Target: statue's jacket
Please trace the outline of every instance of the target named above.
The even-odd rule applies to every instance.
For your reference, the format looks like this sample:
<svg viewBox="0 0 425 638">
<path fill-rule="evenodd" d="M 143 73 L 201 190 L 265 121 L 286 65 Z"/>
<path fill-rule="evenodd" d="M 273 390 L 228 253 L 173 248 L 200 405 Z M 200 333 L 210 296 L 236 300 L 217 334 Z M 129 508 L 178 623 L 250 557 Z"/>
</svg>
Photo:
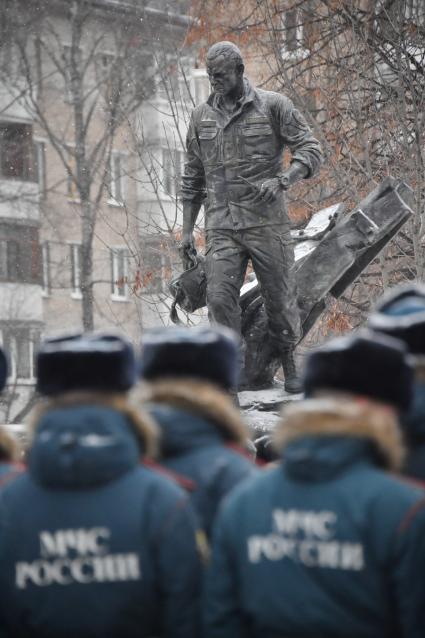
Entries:
<svg viewBox="0 0 425 638">
<path fill-rule="evenodd" d="M 200 564 L 196 540 L 195 518 L 186 493 L 167 478 L 140 462 L 142 447 L 146 446 L 149 434 L 142 418 L 133 419 L 118 406 L 100 405 L 98 399 L 96 404 L 50 407 L 38 418 L 27 471 L 5 485 L 0 492 L 0 636 L 17 638 L 28 636 L 67 638 L 71 636 L 136 637 L 162 636 L 183 638 L 199 636 L 198 615 Z"/>
<path fill-rule="evenodd" d="M 282 191 L 273 203 L 267 204 L 258 199 L 258 190 L 266 179 L 276 177 L 283 169 L 282 163 L 285 149 L 289 150 L 293 161 L 302 162 L 308 169 L 306 177 L 314 175 L 321 164 L 322 154 L 319 143 L 314 137 L 303 116 L 294 106 L 290 99 L 277 93 L 253 88 L 245 78 L 244 83 L 244 93 L 233 113 L 229 114 L 221 107 L 219 96 L 213 93 L 206 102 L 194 108 L 187 135 L 187 151 L 184 175 L 182 179 L 182 200 L 204 201 L 206 229 L 242 229 L 273 224 L 288 224 L 286 199 Z"/>
<path fill-rule="evenodd" d="M 258 469 L 246 450 L 248 432 L 230 398 L 223 392 L 212 384 L 194 379 L 171 379 L 159 380 L 149 384 L 149 389 L 144 389 L 145 401 L 144 407 L 158 424 L 161 432 L 160 443 L 160 463 L 166 468 L 189 480 L 187 487 L 191 496 L 192 504 L 198 517 L 198 524 L 209 538 L 213 522 L 221 501 L 236 485 L 257 473 Z"/>
<path fill-rule="evenodd" d="M 343 636 L 347 638 L 419 638 L 424 635 L 425 597 L 424 569 L 425 565 L 425 502 L 422 488 L 387 471 L 401 460 L 400 433 L 384 418 L 368 418 L 361 404 L 348 406 L 340 398 L 333 400 L 312 399 L 292 408 L 281 427 L 284 437 L 283 463 L 238 486 L 229 497 L 217 519 L 213 532 L 212 555 L 205 590 L 205 638 L 242 638 L 248 635 L 253 638 Z"/>
</svg>

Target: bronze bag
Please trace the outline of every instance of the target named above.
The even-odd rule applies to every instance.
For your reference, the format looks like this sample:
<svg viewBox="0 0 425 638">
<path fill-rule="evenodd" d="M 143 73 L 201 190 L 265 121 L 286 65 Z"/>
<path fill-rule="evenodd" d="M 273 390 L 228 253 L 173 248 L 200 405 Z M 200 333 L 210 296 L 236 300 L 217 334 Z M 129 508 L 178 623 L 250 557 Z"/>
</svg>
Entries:
<svg viewBox="0 0 425 638">
<path fill-rule="evenodd" d="M 170 312 L 170 317 L 173 322 L 177 324 L 181 322 L 178 316 L 176 306 L 178 306 L 184 311 L 190 313 L 198 309 L 206 306 L 206 290 L 207 286 L 205 268 L 205 259 L 204 255 L 196 254 L 196 264 L 170 281 L 169 286 L 170 292 L 174 300 Z"/>
</svg>

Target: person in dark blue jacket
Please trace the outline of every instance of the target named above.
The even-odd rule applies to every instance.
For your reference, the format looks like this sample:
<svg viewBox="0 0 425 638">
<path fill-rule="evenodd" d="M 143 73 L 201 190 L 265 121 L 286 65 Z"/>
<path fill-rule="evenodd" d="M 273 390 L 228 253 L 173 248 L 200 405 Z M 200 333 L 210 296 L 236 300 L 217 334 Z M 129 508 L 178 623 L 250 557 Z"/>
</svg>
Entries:
<svg viewBox="0 0 425 638">
<path fill-rule="evenodd" d="M 413 373 L 405 358 L 402 344 L 388 337 L 360 335 L 334 340 L 309 356 L 304 379 L 306 399 L 287 408 L 278 432 L 285 462 L 235 489 L 219 513 L 213 535 L 212 557 L 206 580 L 203 638 L 423 638 L 425 625 L 425 492 L 388 472 L 398 468 L 402 459 L 401 437 L 397 422 L 397 413 L 407 407 L 410 399 Z"/>
<path fill-rule="evenodd" d="M 15 638 L 34 636 L 38 638 L 129 638 L 133 637 L 198 638 L 200 565 L 197 548 L 194 516 L 186 495 L 178 486 L 143 464 L 141 458 L 152 453 L 155 442 L 155 429 L 148 418 L 130 407 L 125 394 L 137 377 L 135 359 L 130 343 L 116 336 L 88 334 L 46 341 L 37 356 L 37 389 L 44 397 L 34 417 L 34 438 L 29 454 L 29 470 L 4 488 L 0 495 L 0 635 Z"/>
<path fill-rule="evenodd" d="M 219 504 L 222 498 L 242 480 L 254 474 L 257 468 L 247 452 L 248 432 L 228 391 L 237 386 L 238 366 L 238 347 L 236 337 L 230 330 L 220 327 L 174 327 L 157 329 L 146 332 L 143 339 L 140 366 L 141 377 L 145 384 L 136 392 L 135 399 L 157 422 L 161 430 L 160 449 L 161 464 L 170 469 L 190 479 L 192 502 L 199 517 L 200 524 L 208 536 Z"/>
<path fill-rule="evenodd" d="M 397 286 L 382 298 L 368 320 L 370 328 L 379 332 L 391 335 L 402 340 L 408 347 L 414 364 L 415 374 L 414 400 L 407 414 L 403 415 L 402 420 L 403 432 L 408 452 L 406 458 L 403 470 L 406 475 L 425 482 L 425 288 L 423 284 L 416 283 Z"/>
</svg>

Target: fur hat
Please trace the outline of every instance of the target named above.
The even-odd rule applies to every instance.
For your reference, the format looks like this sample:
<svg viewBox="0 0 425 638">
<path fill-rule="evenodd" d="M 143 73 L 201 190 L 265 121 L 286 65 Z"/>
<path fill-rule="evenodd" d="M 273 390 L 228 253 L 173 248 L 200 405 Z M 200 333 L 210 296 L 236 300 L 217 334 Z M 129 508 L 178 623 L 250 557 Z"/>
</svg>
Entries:
<svg viewBox="0 0 425 638">
<path fill-rule="evenodd" d="M 147 331 L 143 336 L 140 363 L 140 376 L 144 379 L 150 381 L 168 377 L 189 377 L 193 379 L 202 379 L 228 389 L 236 386 L 238 381 L 239 354 L 236 334 L 230 330 L 221 326 L 208 327 L 200 326 L 191 328 L 179 327 L 160 328 Z"/>
<path fill-rule="evenodd" d="M 406 350 L 404 344 L 400 341 L 384 335 L 380 335 L 367 331 L 362 331 L 353 336 L 348 336 L 335 339 L 313 352 L 308 358 L 304 375 L 304 387 L 306 396 L 310 396 L 321 390 L 333 390 L 362 396 L 391 405 L 400 411 L 406 410 L 409 406 L 412 397 L 413 385 L 413 369 L 405 358 Z"/>
<path fill-rule="evenodd" d="M 46 340 L 41 346 L 37 356 L 37 389 L 41 394 L 50 396 L 77 390 L 107 392 L 123 392 L 128 390 L 134 383 L 136 379 L 136 365 L 134 352 L 132 346 L 125 338 L 111 334 L 84 333 L 65 336 Z"/>
<path fill-rule="evenodd" d="M 369 318 L 368 324 L 371 329 L 387 334 L 402 340 L 406 344 L 413 355 L 425 355 L 425 286 L 420 284 L 409 284 L 398 286 L 385 295 Z"/>
</svg>

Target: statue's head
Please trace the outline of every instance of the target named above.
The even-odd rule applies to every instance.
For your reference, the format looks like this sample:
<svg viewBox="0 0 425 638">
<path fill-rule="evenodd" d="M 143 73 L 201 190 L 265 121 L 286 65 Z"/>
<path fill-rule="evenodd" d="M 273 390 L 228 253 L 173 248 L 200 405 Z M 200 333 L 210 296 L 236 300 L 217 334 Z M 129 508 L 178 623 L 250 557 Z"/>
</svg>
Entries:
<svg viewBox="0 0 425 638">
<path fill-rule="evenodd" d="M 243 58 L 239 49 L 233 42 L 223 41 L 212 45 L 207 54 L 206 63 L 207 71 L 213 91 L 218 94 L 225 95 L 233 92 L 241 83 L 243 78 L 244 68 Z"/>
</svg>

